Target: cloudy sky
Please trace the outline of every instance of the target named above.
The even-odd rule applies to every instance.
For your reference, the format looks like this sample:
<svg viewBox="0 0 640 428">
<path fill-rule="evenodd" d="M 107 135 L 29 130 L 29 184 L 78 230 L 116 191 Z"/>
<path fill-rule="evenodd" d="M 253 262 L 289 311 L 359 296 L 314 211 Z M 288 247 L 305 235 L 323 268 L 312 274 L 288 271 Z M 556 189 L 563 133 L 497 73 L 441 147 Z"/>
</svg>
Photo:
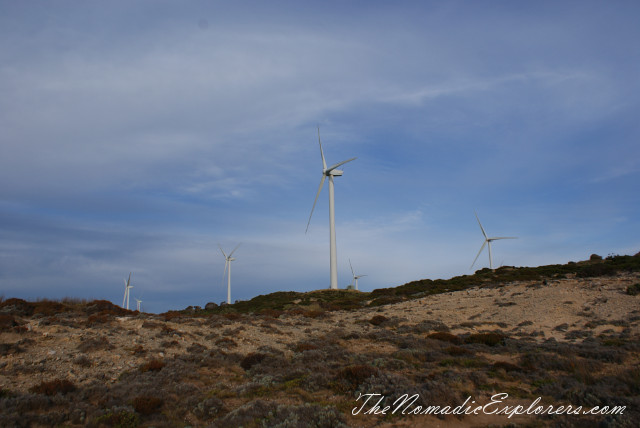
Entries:
<svg viewBox="0 0 640 428">
<path fill-rule="evenodd" d="M 317 126 L 329 165 L 356 156 L 336 181 L 336 216 L 340 286 L 351 283 L 350 258 L 364 290 L 400 285 L 419 278 L 445 278 L 474 272 L 469 267 L 484 240 L 474 215 L 476 211 L 489 235 L 520 238 L 493 244 L 495 265 L 532 266 L 587 259 L 590 254 L 634 254 L 640 250 L 640 25 L 640 4 L 635 1 L 583 1 L 229 2 L 199 1 L 20 2 L 0 0 L 0 296 L 28 298 L 104 298 L 121 305 L 125 278 L 132 270 L 132 297 L 142 297 L 144 310 L 158 312 L 225 300 L 224 260 L 217 243 L 229 250 L 241 242 L 232 271 L 232 300 L 283 290 L 305 291 L 329 287 L 328 193 L 325 185 L 306 235 L 305 229 L 322 172 Z M 489 266 L 486 251 L 473 269 Z"/>
</svg>

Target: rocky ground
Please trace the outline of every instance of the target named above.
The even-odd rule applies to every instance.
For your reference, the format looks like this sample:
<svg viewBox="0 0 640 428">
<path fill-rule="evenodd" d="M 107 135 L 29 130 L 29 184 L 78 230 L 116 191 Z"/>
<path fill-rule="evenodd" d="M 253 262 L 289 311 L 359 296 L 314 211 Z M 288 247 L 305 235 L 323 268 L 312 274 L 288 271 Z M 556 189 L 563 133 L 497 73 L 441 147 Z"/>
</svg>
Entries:
<svg viewBox="0 0 640 428">
<path fill-rule="evenodd" d="M 349 311 L 290 313 L 267 315 L 228 314 L 207 316 L 166 316 L 122 311 L 107 304 L 44 302 L 43 306 L 9 298 L 0 308 L 0 425 L 5 426 L 459 426 L 588 426 L 637 426 L 640 382 L 640 296 L 628 295 L 626 289 L 640 282 L 639 273 L 627 273 L 609 277 L 518 282 L 439 294 L 400 303 Z M 391 399 L 417 390 L 425 404 L 460 405 L 468 395 L 485 404 L 494 393 L 509 393 L 508 405 L 531 403 L 538 396 L 547 404 L 600 405 L 627 405 L 626 413 L 618 416 L 537 416 L 476 415 L 439 417 L 428 415 L 378 415 L 352 414 L 359 394 L 380 393 Z"/>
</svg>

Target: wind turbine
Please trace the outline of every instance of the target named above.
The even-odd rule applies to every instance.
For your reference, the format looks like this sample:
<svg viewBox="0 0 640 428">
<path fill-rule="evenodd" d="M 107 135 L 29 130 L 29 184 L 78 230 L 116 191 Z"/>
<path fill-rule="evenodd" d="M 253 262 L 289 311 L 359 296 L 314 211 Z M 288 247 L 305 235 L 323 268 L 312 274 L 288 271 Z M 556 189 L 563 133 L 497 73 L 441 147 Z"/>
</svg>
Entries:
<svg viewBox="0 0 640 428">
<path fill-rule="evenodd" d="M 321 181 L 314 202 L 309 219 L 305 233 L 308 231 L 309 226 L 314 209 L 326 178 L 329 177 L 329 206 L 330 240 L 330 289 L 338 289 L 337 266 L 337 251 L 336 246 L 335 223 L 334 194 L 334 176 L 343 176 L 343 171 L 336 169 L 346 163 L 355 160 L 355 157 L 338 163 L 327 168 L 326 161 L 323 152 L 320 137 L 320 132 L 318 126 L 318 133 L 319 143 L 323 167 Z"/>
<path fill-rule="evenodd" d="M 355 280 L 355 290 L 358 290 L 358 280 L 359 278 L 367 276 L 368 275 L 355 275 L 351 262 L 350 258 L 349 261 L 353 277 L 352 283 L 352 285 Z"/>
<path fill-rule="evenodd" d="M 482 251 L 486 245 L 488 246 L 490 269 L 493 270 L 492 261 L 491 242 L 496 240 L 509 239 L 517 239 L 517 237 L 488 237 L 476 213 L 475 215 L 485 239 L 475 259 L 470 268 L 471 269 L 477 260 Z"/>
<path fill-rule="evenodd" d="M 227 296 L 227 304 L 231 304 L 231 299 L 230 286 L 231 282 L 230 277 L 231 273 L 231 262 L 235 260 L 232 256 L 233 254 L 238 248 L 240 245 L 239 243 L 228 256 L 219 244 L 219 247 L 225 259 L 225 267 L 223 275 L 223 280 L 226 275 L 228 270 Z"/>
<path fill-rule="evenodd" d="M 129 301 L 130 289 L 134 287 L 130 284 L 130 282 L 132 273 L 130 273 L 128 279 L 124 281 L 125 285 L 125 292 L 124 294 L 122 307 L 125 308 L 125 301 L 126 303 L 126 309 L 129 310 Z"/>
<path fill-rule="evenodd" d="M 139 312 L 141 312 L 141 308 L 142 300 L 138 299 L 140 298 L 135 298 L 137 306 L 136 304 L 136 308 L 138 309 L 135 309 Z"/>
</svg>

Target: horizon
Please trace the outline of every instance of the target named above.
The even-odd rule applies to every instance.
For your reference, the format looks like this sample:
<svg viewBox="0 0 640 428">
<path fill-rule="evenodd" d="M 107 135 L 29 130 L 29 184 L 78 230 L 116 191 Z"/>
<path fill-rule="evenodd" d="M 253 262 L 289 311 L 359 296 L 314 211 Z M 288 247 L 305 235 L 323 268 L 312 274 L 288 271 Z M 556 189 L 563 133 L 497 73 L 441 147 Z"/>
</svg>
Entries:
<svg viewBox="0 0 640 428">
<path fill-rule="evenodd" d="M 119 304 L 124 294 L 123 280 L 133 271 L 131 299 L 142 299 L 145 311 L 157 313 L 226 300 L 225 261 L 219 250 L 243 243 L 234 255 L 230 300 L 244 300 L 278 291 L 308 291 L 329 288 L 329 218 L 326 182 L 306 235 L 305 230 L 323 168 L 316 134 L 319 126 L 327 166 L 357 156 L 334 181 L 339 289 L 351 284 L 350 259 L 361 291 L 398 286 L 414 280 L 465 276 L 490 265 L 486 247 L 469 270 L 484 239 L 474 212 L 489 236 L 519 237 L 492 244 L 494 266 L 539 266 L 587 259 L 590 254 L 636 254 L 640 248 L 640 198 L 635 185 L 640 179 L 638 108 L 640 103 L 638 3 L 565 2 L 507 3 L 424 2 L 348 4 L 340 3 L 244 2 L 220 6 L 197 0 L 187 5 L 146 1 L 98 3 L 72 2 L 66 8 L 0 0 L 3 12 L 0 18 L 0 125 L 4 131 L 0 139 L 0 295 L 26 299 L 96 298 Z"/>
</svg>

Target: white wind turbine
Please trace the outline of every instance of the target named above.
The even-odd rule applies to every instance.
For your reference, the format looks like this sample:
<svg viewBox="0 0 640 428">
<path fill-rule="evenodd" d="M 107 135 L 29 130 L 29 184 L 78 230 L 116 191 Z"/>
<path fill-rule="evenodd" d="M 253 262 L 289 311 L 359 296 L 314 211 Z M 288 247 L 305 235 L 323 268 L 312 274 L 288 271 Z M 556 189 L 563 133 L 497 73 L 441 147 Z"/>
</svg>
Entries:
<svg viewBox="0 0 640 428">
<path fill-rule="evenodd" d="M 228 275 L 227 292 L 227 304 L 231 304 L 231 291 L 230 293 L 231 286 L 231 282 L 230 278 L 231 272 L 231 262 L 235 260 L 232 256 L 233 254 L 238 248 L 240 245 L 239 243 L 228 256 L 219 244 L 219 247 L 225 259 L 225 267 L 223 275 L 223 281 L 224 277 Z"/>
<path fill-rule="evenodd" d="M 352 284 L 355 282 L 355 290 L 358 290 L 358 280 L 359 278 L 367 276 L 368 275 L 355 275 L 351 262 L 350 258 L 349 261 L 353 277 Z"/>
<path fill-rule="evenodd" d="M 314 209 L 326 178 L 329 177 L 329 209 L 330 231 L 330 289 L 338 289 L 337 264 L 337 251 L 336 246 L 335 223 L 334 194 L 334 176 L 342 176 L 344 171 L 336 169 L 340 166 L 356 159 L 355 157 L 338 163 L 327 168 L 327 166 L 323 152 L 320 137 L 319 126 L 318 131 L 319 143 L 323 166 L 322 177 L 314 202 L 309 219 L 305 233 L 308 229 Z"/>
<path fill-rule="evenodd" d="M 470 268 L 471 269 L 477 260 L 482 251 L 487 244 L 488 248 L 489 256 L 490 267 L 493 271 L 492 263 L 492 259 L 491 242 L 496 240 L 507 239 L 517 239 L 517 237 L 488 237 L 476 213 L 475 215 L 485 239 L 485 240 L 480 249 Z"/>
<path fill-rule="evenodd" d="M 142 300 L 138 299 L 140 298 L 135 298 L 136 302 L 136 307 L 138 312 L 141 312 L 141 308 Z"/>
<path fill-rule="evenodd" d="M 124 280 L 125 286 L 125 292 L 124 294 L 122 307 L 127 309 L 128 311 L 129 309 L 129 303 L 130 289 L 134 287 L 130 284 L 130 282 L 132 273 L 130 273 L 128 279 Z M 125 307 L 125 303 L 126 301 L 126 305 Z"/>
</svg>

